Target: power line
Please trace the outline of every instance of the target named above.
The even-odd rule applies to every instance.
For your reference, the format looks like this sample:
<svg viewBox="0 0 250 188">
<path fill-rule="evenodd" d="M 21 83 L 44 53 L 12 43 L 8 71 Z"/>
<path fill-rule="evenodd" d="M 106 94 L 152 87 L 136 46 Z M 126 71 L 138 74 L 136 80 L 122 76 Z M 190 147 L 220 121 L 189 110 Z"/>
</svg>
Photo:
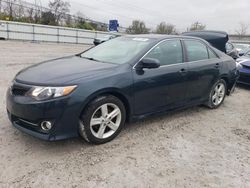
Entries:
<svg viewBox="0 0 250 188">
<path fill-rule="evenodd" d="M 41 10 L 37 8 L 37 6 L 35 4 L 28 2 L 20 0 L 19 3 L 11 1 L 3 0 L 0 1 L 7 4 L 9 4 L 25 8 L 30 9 L 32 9 L 38 11 L 44 12 L 48 11 L 52 11 L 52 10 L 46 7 L 42 6 L 40 6 Z M 106 25 L 108 27 L 109 24 L 102 22 L 93 20 L 88 18 L 84 18 L 79 16 L 74 16 L 76 15 L 68 14 L 63 12 L 59 12 L 57 13 L 62 13 L 66 15 L 66 16 L 70 16 L 72 18 L 76 20 L 82 19 L 83 20 L 88 21 L 95 24 Z M 128 28 L 122 27 L 120 26 L 121 29 L 126 29 Z"/>
<path fill-rule="evenodd" d="M 128 16 L 123 15 L 115 12 L 104 10 L 100 8 L 93 6 L 92 6 L 88 4 L 82 3 L 81 1 L 81 3 L 74 1 L 71 0 L 71 2 L 75 2 L 74 3 L 84 7 L 89 7 L 87 8 L 91 9 L 100 10 L 98 11 L 102 12 L 106 14 L 109 14 L 113 16 L 115 16 L 119 15 L 123 17 L 124 18 L 125 18 L 130 21 L 134 19 L 136 19 L 136 18 Z"/>
<path fill-rule="evenodd" d="M 92 1 L 88 1 L 89 2 L 94 2 L 93 1 L 98 2 L 100 4 L 101 4 L 116 8 L 119 7 L 124 9 L 125 10 L 129 10 L 132 12 L 134 11 L 130 9 L 135 9 L 136 13 L 142 14 L 145 18 L 145 15 L 150 15 L 150 17 L 155 18 L 163 18 L 162 22 L 163 21 L 171 20 L 170 19 L 165 18 L 167 17 L 172 17 L 171 19 L 172 21 L 176 19 L 169 15 L 167 16 L 165 13 L 163 14 L 160 12 L 154 10 L 150 10 L 143 7 L 140 7 L 136 5 L 126 2 L 122 2 L 114 1 L 110 2 L 105 0 L 106 1 L 101 0 L 101 2 L 96 0 L 94 0 Z M 117 13 L 117 11 L 112 11 L 104 9 L 103 6 L 92 6 L 88 4 L 90 3 L 76 2 L 75 0 L 71 0 L 70 2 L 81 6 L 86 7 L 90 9 L 94 9 L 105 14 L 109 14 L 111 15 L 118 16 L 118 15 L 123 19 L 125 19 L 131 21 L 139 18 L 129 16 L 127 15 Z M 150 21 L 147 20 L 146 23 L 148 23 L 152 26 L 156 27 L 158 24 L 154 22 Z M 98 8 L 101 7 L 103 8 Z"/>
</svg>

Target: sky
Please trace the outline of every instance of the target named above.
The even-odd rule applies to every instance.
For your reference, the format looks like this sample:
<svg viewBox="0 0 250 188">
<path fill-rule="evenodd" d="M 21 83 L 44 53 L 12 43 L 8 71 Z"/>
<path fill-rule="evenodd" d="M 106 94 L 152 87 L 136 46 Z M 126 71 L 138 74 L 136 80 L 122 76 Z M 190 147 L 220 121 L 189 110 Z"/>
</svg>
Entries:
<svg viewBox="0 0 250 188">
<path fill-rule="evenodd" d="M 132 20 L 138 19 L 144 21 L 147 27 L 154 29 L 160 22 L 165 21 L 166 23 L 170 23 L 176 26 L 177 30 L 181 32 L 185 31 L 194 22 L 198 21 L 206 25 L 206 29 L 215 30 L 221 30 L 233 34 L 240 24 L 241 23 L 248 25 L 248 32 L 250 35 L 250 0 L 173 0 L 103 0 L 68 0 L 71 5 L 71 13 L 75 14 L 76 12 L 80 11 L 87 17 L 94 20 L 107 23 L 111 19 L 118 19 L 120 25 L 127 28 L 132 22 Z M 41 1 L 44 6 L 47 6 L 48 0 Z M 30 2 L 34 2 L 34 0 L 27 0 Z"/>
</svg>

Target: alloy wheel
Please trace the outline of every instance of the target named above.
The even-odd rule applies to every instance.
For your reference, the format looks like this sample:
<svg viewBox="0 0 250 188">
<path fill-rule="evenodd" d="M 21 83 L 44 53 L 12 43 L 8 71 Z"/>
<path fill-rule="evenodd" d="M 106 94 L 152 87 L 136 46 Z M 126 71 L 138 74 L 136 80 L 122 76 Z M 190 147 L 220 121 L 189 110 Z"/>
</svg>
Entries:
<svg viewBox="0 0 250 188">
<path fill-rule="evenodd" d="M 214 88 L 212 98 L 212 103 L 216 106 L 220 105 L 224 98 L 226 90 L 225 85 L 222 83 L 218 83 Z"/>
<path fill-rule="evenodd" d="M 95 110 L 90 120 L 90 128 L 91 132 L 96 138 L 103 139 L 107 138 L 113 135 L 119 127 L 121 123 L 122 115 L 120 108 L 116 105 L 112 103 L 107 103 L 102 105 L 96 110 Z"/>
</svg>

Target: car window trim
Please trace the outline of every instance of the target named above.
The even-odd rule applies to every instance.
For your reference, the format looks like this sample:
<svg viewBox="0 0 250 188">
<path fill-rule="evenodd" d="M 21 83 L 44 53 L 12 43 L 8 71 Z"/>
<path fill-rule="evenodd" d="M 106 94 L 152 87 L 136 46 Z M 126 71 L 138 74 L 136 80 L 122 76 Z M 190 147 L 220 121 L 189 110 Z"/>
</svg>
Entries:
<svg viewBox="0 0 250 188">
<path fill-rule="evenodd" d="M 217 53 L 210 47 L 204 42 L 202 40 L 196 39 L 190 39 L 176 38 L 172 38 L 170 39 L 165 39 L 161 41 L 160 41 L 148 50 L 132 68 L 135 70 L 138 63 L 149 53 L 156 47 L 163 42 L 176 39 L 180 40 L 182 48 L 183 57 L 183 61 L 182 63 L 178 63 L 167 65 L 162 65 L 158 68 L 168 67 L 169 66 L 180 65 L 190 63 L 198 63 L 202 61 L 209 60 L 211 60 L 220 59 Z M 187 61 L 186 52 L 185 40 L 196 40 L 200 42 L 206 46 L 208 51 L 208 47 L 217 57 L 215 58 L 210 58 L 210 56 L 208 59 L 204 59 L 195 61 Z M 209 54 L 207 55 L 209 56 Z"/>
<path fill-rule="evenodd" d="M 179 40 L 180 44 L 181 44 L 182 52 L 182 63 L 178 63 L 167 65 L 162 65 L 158 68 L 169 66 L 183 64 L 185 63 L 184 52 L 184 47 L 181 40 L 183 39 L 180 38 L 172 38 L 168 39 L 165 39 L 160 41 L 148 50 L 139 60 L 133 67 L 134 71 L 136 68 L 136 67 L 141 60 L 147 55 L 156 47 L 162 43 L 168 41 L 175 40 Z"/>
</svg>

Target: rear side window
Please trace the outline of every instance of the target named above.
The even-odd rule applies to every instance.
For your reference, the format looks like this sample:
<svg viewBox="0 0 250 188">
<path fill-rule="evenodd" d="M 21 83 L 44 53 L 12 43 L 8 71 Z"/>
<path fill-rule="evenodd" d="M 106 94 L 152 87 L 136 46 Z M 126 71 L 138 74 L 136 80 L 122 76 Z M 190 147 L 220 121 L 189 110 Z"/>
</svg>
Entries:
<svg viewBox="0 0 250 188">
<path fill-rule="evenodd" d="M 200 42 L 196 40 L 186 40 L 185 43 L 186 48 L 187 52 L 187 57 L 189 62 L 194 61 L 204 60 L 209 58 L 208 53 L 207 46 Z"/>
<path fill-rule="evenodd" d="M 218 58 L 213 51 L 209 48 L 208 47 L 209 57 L 210 59 L 217 58 Z"/>
<path fill-rule="evenodd" d="M 168 65 L 181 63 L 183 62 L 183 58 L 182 47 L 180 40 L 168 40 L 161 43 L 151 50 L 146 56 L 146 58 L 152 58 L 157 59 L 159 60 L 161 65 Z"/>
</svg>

